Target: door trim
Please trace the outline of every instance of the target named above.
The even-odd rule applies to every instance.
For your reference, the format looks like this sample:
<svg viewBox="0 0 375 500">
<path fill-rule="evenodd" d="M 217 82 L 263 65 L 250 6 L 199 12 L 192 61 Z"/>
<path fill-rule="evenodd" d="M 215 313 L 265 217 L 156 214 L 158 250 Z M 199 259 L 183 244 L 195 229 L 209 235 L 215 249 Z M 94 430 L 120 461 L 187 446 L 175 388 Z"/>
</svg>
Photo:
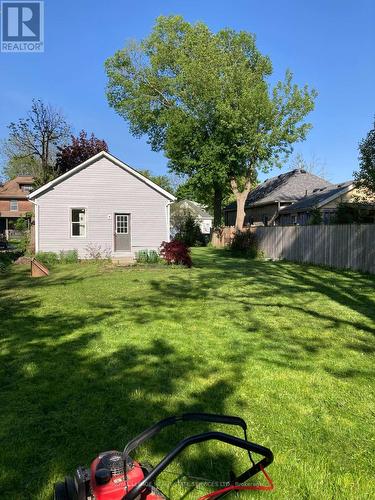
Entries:
<svg viewBox="0 0 375 500">
<path fill-rule="evenodd" d="M 112 232 L 112 253 L 113 255 L 120 254 L 133 254 L 132 228 L 132 212 L 128 211 L 122 211 L 118 210 L 114 212 L 113 211 Z M 115 241 L 116 235 L 116 215 L 119 215 L 117 214 L 128 215 L 129 217 L 128 222 L 130 219 L 130 250 L 124 251 L 117 251 L 116 253 L 116 245 Z"/>
</svg>

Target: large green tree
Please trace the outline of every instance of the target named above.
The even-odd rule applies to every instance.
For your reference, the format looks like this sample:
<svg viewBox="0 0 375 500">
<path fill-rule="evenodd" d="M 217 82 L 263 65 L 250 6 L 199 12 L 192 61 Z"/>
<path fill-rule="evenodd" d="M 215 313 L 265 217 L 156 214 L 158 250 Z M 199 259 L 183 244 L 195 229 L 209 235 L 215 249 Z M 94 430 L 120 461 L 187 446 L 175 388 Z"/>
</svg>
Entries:
<svg viewBox="0 0 375 500">
<path fill-rule="evenodd" d="M 292 75 L 287 71 L 285 79 L 271 86 L 268 80 L 272 72 L 271 61 L 257 50 L 254 34 L 225 29 L 213 34 L 204 23 L 190 24 L 179 16 L 158 17 L 151 35 L 139 43 L 133 41 L 106 61 L 108 80 L 107 97 L 111 106 L 129 122 L 132 133 L 137 136 L 146 134 L 153 150 L 163 150 L 169 161 L 169 167 L 177 173 L 192 176 L 201 181 L 202 191 L 211 186 L 214 199 L 214 225 L 220 224 L 223 193 L 229 186 L 237 198 L 237 226 L 242 228 L 244 217 L 244 205 L 257 170 L 266 171 L 275 166 L 280 166 L 292 149 L 293 142 L 303 140 L 311 126 L 303 121 L 307 113 L 313 109 L 315 93 L 306 87 L 300 88 L 292 82 Z"/>
<path fill-rule="evenodd" d="M 375 194 L 375 120 L 373 129 L 369 131 L 366 137 L 360 142 L 359 147 L 360 157 L 359 155 L 360 167 L 357 172 L 354 172 L 354 177 L 359 187 L 363 188 L 373 194 Z"/>
</svg>

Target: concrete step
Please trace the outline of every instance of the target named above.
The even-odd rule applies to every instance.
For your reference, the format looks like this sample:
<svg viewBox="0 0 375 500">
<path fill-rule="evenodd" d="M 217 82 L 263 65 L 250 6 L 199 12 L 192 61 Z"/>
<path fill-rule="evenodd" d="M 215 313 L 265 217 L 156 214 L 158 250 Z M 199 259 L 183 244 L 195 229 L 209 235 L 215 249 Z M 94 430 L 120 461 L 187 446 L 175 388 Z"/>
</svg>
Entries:
<svg viewBox="0 0 375 500">
<path fill-rule="evenodd" d="M 112 263 L 116 265 L 123 266 L 129 266 L 137 264 L 134 258 L 135 257 L 115 257 L 113 258 L 112 259 Z"/>
</svg>

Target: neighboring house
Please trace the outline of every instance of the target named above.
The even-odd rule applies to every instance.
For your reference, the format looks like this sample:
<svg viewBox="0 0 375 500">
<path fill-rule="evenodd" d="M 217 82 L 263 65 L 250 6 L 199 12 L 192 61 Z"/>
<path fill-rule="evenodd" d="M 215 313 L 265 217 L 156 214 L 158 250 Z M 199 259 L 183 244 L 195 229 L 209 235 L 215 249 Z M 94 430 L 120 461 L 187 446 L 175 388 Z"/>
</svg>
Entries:
<svg viewBox="0 0 375 500">
<path fill-rule="evenodd" d="M 254 190 L 249 193 L 245 206 L 245 211 L 246 215 L 244 225 L 275 225 L 280 210 L 303 198 L 307 193 L 311 193 L 315 189 L 325 188 L 333 185 L 324 179 L 309 173 L 302 169 L 296 169 L 269 179 L 258 185 Z M 226 227 L 235 225 L 236 215 L 236 201 L 224 208 L 224 218 Z"/>
<path fill-rule="evenodd" d="M 14 224 L 19 217 L 22 217 L 33 211 L 33 204 L 28 199 L 28 194 L 32 191 L 34 179 L 30 176 L 19 176 L 11 180 L 10 180 L 0 187 L 0 236 L 9 239 L 15 231 L 14 228 Z"/>
<path fill-rule="evenodd" d="M 210 234 L 213 222 L 213 218 L 208 212 L 204 206 L 194 201 L 185 199 L 178 201 L 174 202 L 171 206 L 171 233 L 173 236 L 176 232 L 176 228 L 175 226 L 177 218 L 187 212 L 188 212 L 196 219 L 199 224 L 202 234 Z"/>
<path fill-rule="evenodd" d="M 89 246 L 99 248 L 115 257 L 132 256 L 140 249 L 158 249 L 164 240 L 169 240 L 170 216 L 170 204 L 175 197 L 109 153 L 101 152 L 33 192 L 30 197 L 35 203 L 35 251 L 50 251 L 57 252 L 77 249 L 80 258 L 90 257 Z"/>
<path fill-rule="evenodd" d="M 327 224 L 331 222 L 334 218 L 337 208 L 340 203 L 350 203 L 357 200 L 359 193 L 352 180 L 335 185 L 328 186 L 320 189 L 315 189 L 310 193 L 297 202 L 287 207 L 281 209 L 277 223 L 281 225 L 289 225 L 293 224 L 302 225 L 308 224 L 311 216 L 311 212 L 315 209 L 319 209 L 322 215 L 323 223 Z M 373 221 L 373 216 L 375 205 L 370 203 L 366 208 Z M 366 204 L 362 198 L 361 206 L 366 207 Z"/>
</svg>

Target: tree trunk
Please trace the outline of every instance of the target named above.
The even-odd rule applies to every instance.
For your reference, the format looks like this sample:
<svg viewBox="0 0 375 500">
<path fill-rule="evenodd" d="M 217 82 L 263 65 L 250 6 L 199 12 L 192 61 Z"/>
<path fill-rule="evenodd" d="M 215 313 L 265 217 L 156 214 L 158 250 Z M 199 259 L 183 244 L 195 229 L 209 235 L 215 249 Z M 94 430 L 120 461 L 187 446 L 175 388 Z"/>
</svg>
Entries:
<svg viewBox="0 0 375 500">
<path fill-rule="evenodd" d="M 231 186 L 232 190 L 236 197 L 237 206 L 236 217 L 236 221 L 235 226 L 237 230 L 242 230 L 244 225 L 246 213 L 245 212 L 245 204 L 249 193 L 251 189 L 251 181 L 249 178 L 246 182 L 244 187 L 242 191 L 239 191 L 237 183 L 235 179 L 231 179 Z"/>
<path fill-rule="evenodd" d="M 220 187 L 215 187 L 214 190 L 214 216 L 213 227 L 216 228 L 220 227 L 222 222 L 222 197 L 223 199 L 222 190 Z"/>
<path fill-rule="evenodd" d="M 237 210 L 236 217 L 236 224 L 235 222 L 236 229 L 242 230 L 243 226 L 244 226 L 246 213 L 245 210 L 245 205 L 247 198 L 248 194 L 250 190 L 248 188 L 248 190 L 236 193 Z"/>
</svg>

